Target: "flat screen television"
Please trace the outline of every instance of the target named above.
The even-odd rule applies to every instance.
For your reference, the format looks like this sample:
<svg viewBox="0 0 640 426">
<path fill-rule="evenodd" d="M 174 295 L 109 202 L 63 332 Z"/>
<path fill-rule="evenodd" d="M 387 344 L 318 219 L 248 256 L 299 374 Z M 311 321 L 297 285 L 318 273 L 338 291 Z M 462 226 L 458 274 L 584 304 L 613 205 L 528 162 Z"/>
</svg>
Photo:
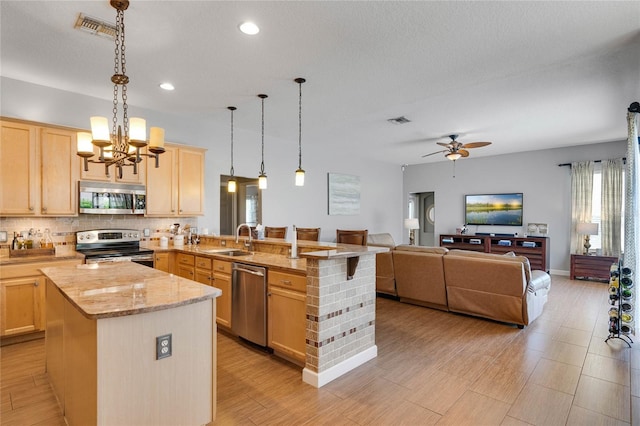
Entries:
<svg viewBox="0 0 640 426">
<path fill-rule="evenodd" d="M 505 193 L 503 194 L 483 194 L 465 195 L 465 223 L 468 225 L 489 225 L 512 226 L 522 226 L 523 220 L 523 193 Z"/>
</svg>

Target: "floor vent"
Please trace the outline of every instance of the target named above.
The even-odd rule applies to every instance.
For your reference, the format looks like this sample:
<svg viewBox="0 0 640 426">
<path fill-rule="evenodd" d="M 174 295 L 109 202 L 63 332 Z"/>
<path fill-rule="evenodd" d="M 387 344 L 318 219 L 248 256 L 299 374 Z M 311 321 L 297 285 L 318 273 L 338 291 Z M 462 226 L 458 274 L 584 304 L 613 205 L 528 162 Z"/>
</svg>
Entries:
<svg viewBox="0 0 640 426">
<path fill-rule="evenodd" d="M 116 33 L 116 29 L 115 25 L 81 14 L 79 14 L 78 18 L 75 24 L 74 28 L 87 32 L 91 34 L 110 39 L 115 40 Z"/>
</svg>

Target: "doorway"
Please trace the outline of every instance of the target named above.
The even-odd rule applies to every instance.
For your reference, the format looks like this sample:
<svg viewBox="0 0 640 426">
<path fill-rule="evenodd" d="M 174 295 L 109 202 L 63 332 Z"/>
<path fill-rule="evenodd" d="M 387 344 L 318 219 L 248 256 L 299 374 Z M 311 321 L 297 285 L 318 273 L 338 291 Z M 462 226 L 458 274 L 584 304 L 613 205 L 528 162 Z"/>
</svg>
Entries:
<svg viewBox="0 0 640 426">
<path fill-rule="evenodd" d="M 425 246 L 436 246 L 435 229 L 435 192 L 426 192 L 422 193 L 409 194 L 409 218 L 417 217 L 419 219 L 420 229 L 417 230 L 416 235 L 416 245 Z"/>
<path fill-rule="evenodd" d="M 244 223 L 254 226 L 261 222 L 261 192 L 258 187 L 258 180 L 254 178 L 235 177 L 237 184 L 237 189 L 235 193 L 229 193 L 227 190 L 227 184 L 230 176 L 224 175 L 220 175 L 220 235 L 235 235 L 237 226 Z"/>
</svg>

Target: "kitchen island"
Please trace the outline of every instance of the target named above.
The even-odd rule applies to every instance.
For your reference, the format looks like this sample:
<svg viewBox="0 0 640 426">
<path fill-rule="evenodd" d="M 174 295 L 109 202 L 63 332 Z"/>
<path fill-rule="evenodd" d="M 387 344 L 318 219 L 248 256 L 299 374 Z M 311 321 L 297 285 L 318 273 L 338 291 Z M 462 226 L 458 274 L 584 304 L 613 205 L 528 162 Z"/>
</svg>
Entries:
<svg viewBox="0 0 640 426">
<path fill-rule="evenodd" d="M 134 424 L 139 425 L 207 424 L 215 419 L 216 397 L 216 347 L 215 298 L 222 294 L 218 289 L 130 262 L 42 268 L 42 273 L 47 277 L 46 290 L 47 317 L 46 324 L 46 366 L 48 375 L 67 422 L 70 426 L 91 424 L 106 425 Z"/>
</svg>

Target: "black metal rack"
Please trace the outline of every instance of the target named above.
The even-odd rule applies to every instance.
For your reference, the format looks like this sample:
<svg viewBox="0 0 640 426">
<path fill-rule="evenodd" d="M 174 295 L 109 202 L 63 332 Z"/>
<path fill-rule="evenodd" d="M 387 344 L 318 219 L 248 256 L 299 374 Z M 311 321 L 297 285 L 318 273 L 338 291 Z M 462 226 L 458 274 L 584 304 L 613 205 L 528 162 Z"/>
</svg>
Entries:
<svg viewBox="0 0 640 426">
<path fill-rule="evenodd" d="M 605 342 L 611 339 L 618 339 L 623 340 L 630 348 L 633 341 L 629 335 L 634 333 L 634 320 L 635 308 L 634 304 L 635 296 L 635 292 L 632 275 L 633 271 L 629 268 L 623 266 L 621 262 L 613 263 L 610 270 L 609 289 L 609 302 L 613 307 L 609 309 L 609 334 Z"/>
</svg>

